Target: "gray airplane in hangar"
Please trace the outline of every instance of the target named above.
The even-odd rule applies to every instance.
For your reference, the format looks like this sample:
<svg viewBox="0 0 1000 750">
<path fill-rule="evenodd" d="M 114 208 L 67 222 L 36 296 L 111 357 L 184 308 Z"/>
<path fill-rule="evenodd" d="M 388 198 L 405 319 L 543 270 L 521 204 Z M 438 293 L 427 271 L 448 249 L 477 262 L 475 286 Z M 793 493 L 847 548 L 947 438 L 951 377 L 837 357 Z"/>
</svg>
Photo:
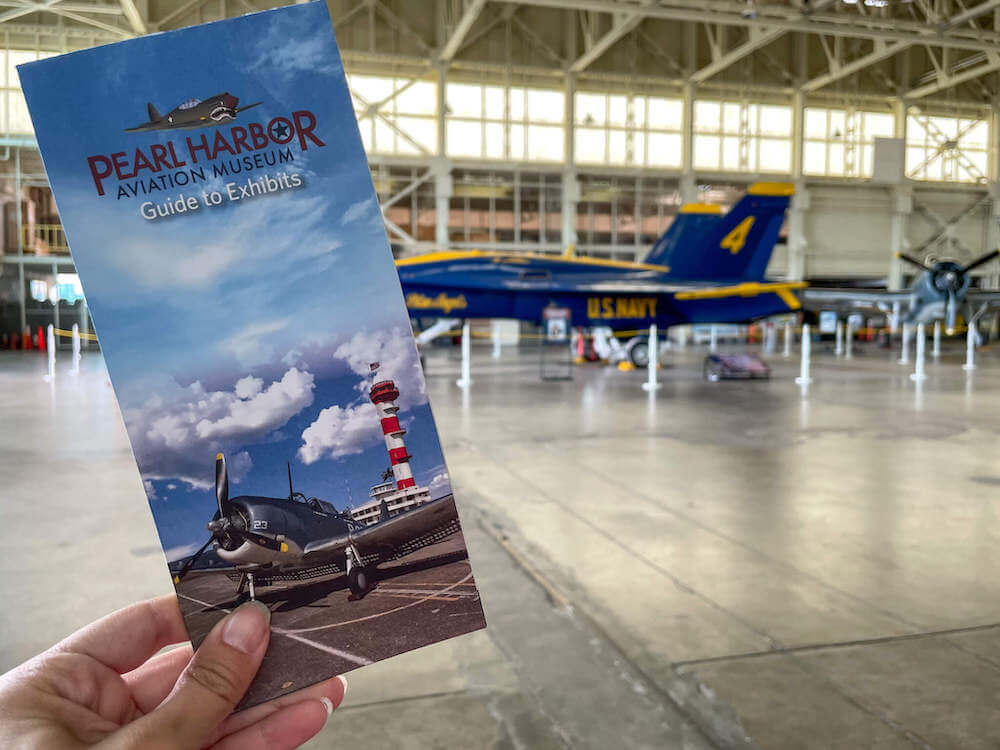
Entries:
<svg viewBox="0 0 1000 750">
<path fill-rule="evenodd" d="M 926 324 L 943 319 L 948 335 L 954 334 L 959 313 L 968 321 L 976 320 L 991 307 L 1000 305 L 1000 290 L 985 290 L 972 287 L 970 272 L 999 257 L 1000 251 L 993 250 L 965 265 L 949 260 L 922 262 L 908 255 L 898 254 L 899 259 L 921 270 L 910 288 L 897 291 L 870 289 L 806 288 L 802 293 L 803 304 L 808 310 L 835 310 L 841 315 L 868 310 L 888 314 L 899 308 L 903 314 L 902 321 L 910 325 Z"/>
<path fill-rule="evenodd" d="M 149 121 L 125 130 L 125 132 L 141 132 L 157 130 L 186 129 L 220 125 L 235 119 L 238 114 L 263 102 L 258 102 L 242 107 L 238 107 L 239 99 L 227 92 L 223 92 L 202 100 L 194 98 L 186 100 L 165 115 L 160 114 L 151 101 L 147 105 Z"/>
</svg>

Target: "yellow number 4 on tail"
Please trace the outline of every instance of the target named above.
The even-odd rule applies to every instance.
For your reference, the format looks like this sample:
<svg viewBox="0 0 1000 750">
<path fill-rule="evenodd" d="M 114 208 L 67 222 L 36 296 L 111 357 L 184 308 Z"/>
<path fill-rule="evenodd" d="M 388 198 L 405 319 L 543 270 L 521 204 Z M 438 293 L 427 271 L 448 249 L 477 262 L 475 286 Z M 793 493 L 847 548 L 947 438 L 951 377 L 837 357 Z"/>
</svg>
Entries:
<svg viewBox="0 0 1000 750">
<path fill-rule="evenodd" d="M 755 216 L 748 216 L 741 222 L 728 234 L 723 239 L 720 244 L 721 248 L 730 250 L 733 255 L 737 254 L 741 251 L 745 244 L 749 233 L 755 221 Z"/>
</svg>

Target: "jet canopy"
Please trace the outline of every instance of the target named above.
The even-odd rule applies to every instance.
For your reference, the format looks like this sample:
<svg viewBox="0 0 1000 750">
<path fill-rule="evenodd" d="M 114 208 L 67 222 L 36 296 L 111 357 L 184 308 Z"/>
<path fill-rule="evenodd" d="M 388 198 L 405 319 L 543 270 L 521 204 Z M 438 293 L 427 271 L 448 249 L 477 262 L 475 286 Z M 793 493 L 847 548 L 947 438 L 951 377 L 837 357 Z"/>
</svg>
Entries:
<svg viewBox="0 0 1000 750">
<path fill-rule="evenodd" d="M 191 109 L 195 107 L 200 104 L 202 100 L 195 98 L 190 98 L 178 105 L 177 110 L 186 110 Z"/>
</svg>

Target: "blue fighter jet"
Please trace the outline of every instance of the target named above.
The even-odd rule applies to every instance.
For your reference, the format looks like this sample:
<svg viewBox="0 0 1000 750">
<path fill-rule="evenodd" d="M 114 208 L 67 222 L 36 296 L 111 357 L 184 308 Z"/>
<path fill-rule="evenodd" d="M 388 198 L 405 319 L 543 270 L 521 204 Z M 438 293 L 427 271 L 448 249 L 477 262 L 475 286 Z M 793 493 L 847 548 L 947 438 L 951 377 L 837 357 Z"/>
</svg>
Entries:
<svg viewBox="0 0 1000 750">
<path fill-rule="evenodd" d="M 616 332 L 647 329 L 654 322 L 662 332 L 671 325 L 723 322 L 738 323 L 797 310 L 802 306 L 794 291 L 805 287 L 804 282 L 768 282 L 764 275 L 795 187 L 789 183 L 754 183 L 729 212 L 723 215 L 718 205 L 687 204 L 642 262 L 623 262 L 592 258 L 480 251 L 443 251 L 400 259 L 396 263 L 411 318 L 507 318 L 542 323 L 544 309 L 550 306 L 569 308 L 572 327 L 609 328 Z M 644 339 L 636 336 L 625 349 L 635 365 L 644 367 L 649 354 L 644 346 L 631 346 Z"/>
</svg>

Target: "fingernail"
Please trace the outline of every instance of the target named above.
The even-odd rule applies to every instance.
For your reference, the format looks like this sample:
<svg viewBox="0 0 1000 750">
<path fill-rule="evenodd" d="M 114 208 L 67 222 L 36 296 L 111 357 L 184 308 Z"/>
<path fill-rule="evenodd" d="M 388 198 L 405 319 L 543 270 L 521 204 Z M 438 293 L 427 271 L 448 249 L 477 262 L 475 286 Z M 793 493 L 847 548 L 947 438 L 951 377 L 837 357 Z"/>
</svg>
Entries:
<svg viewBox="0 0 1000 750">
<path fill-rule="evenodd" d="M 270 619 L 270 611 L 262 602 L 255 601 L 245 603 L 231 614 L 223 628 L 221 637 L 224 643 L 247 654 L 253 654 L 264 640 L 268 632 Z"/>
<path fill-rule="evenodd" d="M 319 699 L 326 709 L 328 719 L 332 713 L 334 708 L 332 701 L 327 697 L 324 696 Z"/>
<path fill-rule="evenodd" d="M 345 698 L 348 691 L 348 683 L 346 678 L 342 675 L 337 675 L 337 679 L 342 683 L 343 687 L 343 691 L 340 703 L 342 703 Z"/>
</svg>

